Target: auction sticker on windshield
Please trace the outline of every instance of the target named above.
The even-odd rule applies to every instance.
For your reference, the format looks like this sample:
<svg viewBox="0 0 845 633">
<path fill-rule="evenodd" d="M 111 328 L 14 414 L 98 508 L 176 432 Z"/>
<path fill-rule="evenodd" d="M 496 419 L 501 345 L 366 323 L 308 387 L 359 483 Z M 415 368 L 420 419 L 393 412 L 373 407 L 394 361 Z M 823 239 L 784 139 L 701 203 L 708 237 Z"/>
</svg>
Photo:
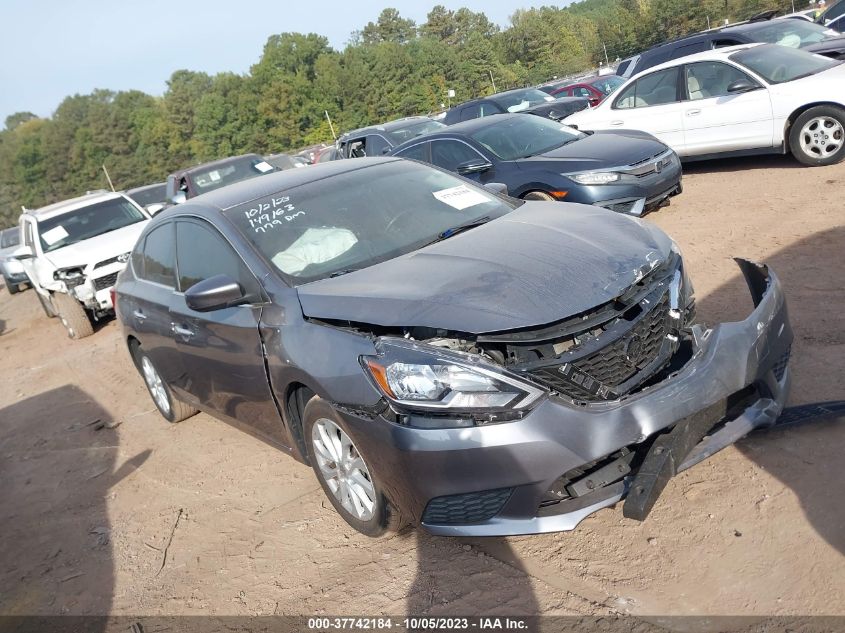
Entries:
<svg viewBox="0 0 845 633">
<path fill-rule="evenodd" d="M 255 164 L 254 168 L 262 173 L 268 173 L 274 169 L 270 164 L 264 161 L 262 161 Z"/>
<path fill-rule="evenodd" d="M 480 192 L 474 191 L 465 185 L 458 186 L 433 192 L 434 197 L 444 203 L 458 210 L 462 210 L 475 205 L 486 203 L 492 200 Z"/>
<path fill-rule="evenodd" d="M 47 244 L 51 246 L 68 236 L 68 232 L 60 225 L 43 233 L 41 237 Z"/>
</svg>

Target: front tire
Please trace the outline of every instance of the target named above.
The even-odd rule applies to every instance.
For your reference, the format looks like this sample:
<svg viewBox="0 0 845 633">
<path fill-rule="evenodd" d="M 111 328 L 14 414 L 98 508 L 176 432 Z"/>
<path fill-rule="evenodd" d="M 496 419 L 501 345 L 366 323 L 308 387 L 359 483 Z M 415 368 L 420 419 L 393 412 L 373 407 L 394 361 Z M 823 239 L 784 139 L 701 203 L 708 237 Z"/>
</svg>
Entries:
<svg viewBox="0 0 845 633">
<path fill-rule="evenodd" d="M 523 200 L 546 201 L 555 201 L 555 198 L 549 194 L 545 192 L 539 191 L 533 191 L 525 194 L 522 197 Z"/>
<path fill-rule="evenodd" d="M 8 279 L 4 275 L 4 283 L 6 288 L 10 295 L 16 294 L 20 291 L 19 284 L 11 284 Z"/>
<path fill-rule="evenodd" d="M 65 327 L 70 338 L 75 340 L 87 337 L 93 334 L 93 326 L 83 305 L 73 297 L 64 293 L 56 293 L 52 298 L 57 309 L 60 320 Z"/>
<path fill-rule="evenodd" d="M 813 166 L 824 166 L 838 163 L 845 159 L 845 110 L 832 106 L 818 106 L 809 109 L 798 117 L 790 128 L 789 139 L 789 147 L 794 157 L 804 165 Z"/>
<path fill-rule="evenodd" d="M 132 351 L 133 358 L 154 403 L 160 414 L 170 423 L 177 423 L 198 413 L 197 409 L 191 407 L 175 397 L 169 387 L 161 376 L 150 358 L 139 346 L 135 346 Z"/>
<path fill-rule="evenodd" d="M 351 527 L 368 536 L 375 537 L 397 530 L 401 525 L 400 514 L 386 499 L 364 456 L 358 451 L 341 418 L 330 404 L 315 396 L 306 405 L 303 415 L 304 435 L 311 464 L 323 490 L 337 512 Z"/>
</svg>

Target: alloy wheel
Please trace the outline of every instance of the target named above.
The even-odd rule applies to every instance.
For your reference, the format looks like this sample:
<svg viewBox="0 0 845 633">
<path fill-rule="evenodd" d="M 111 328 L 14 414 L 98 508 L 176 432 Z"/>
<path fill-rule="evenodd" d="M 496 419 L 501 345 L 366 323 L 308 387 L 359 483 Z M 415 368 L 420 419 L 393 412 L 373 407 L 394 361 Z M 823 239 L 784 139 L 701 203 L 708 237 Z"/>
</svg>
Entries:
<svg viewBox="0 0 845 633">
<path fill-rule="evenodd" d="M 818 116 L 809 120 L 801 130 L 800 139 L 801 150 L 807 155 L 816 158 L 825 158 L 834 154 L 840 150 L 845 142 L 845 130 L 842 125 L 837 119 L 827 116 Z"/>
<path fill-rule="evenodd" d="M 360 521 L 368 521 L 373 517 L 376 504 L 376 493 L 368 467 L 349 436 L 334 422 L 326 418 L 319 418 L 312 427 L 312 442 L 318 467 L 328 487 L 344 509 Z"/>
<path fill-rule="evenodd" d="M 146 384 L 151 395 L 159 409 L 167 416 L 170 412 L 170 406 L 167 394 L 162 380 L 149 358 L 143 355 L 141 362 L 142 373 Z"/>
</svg>

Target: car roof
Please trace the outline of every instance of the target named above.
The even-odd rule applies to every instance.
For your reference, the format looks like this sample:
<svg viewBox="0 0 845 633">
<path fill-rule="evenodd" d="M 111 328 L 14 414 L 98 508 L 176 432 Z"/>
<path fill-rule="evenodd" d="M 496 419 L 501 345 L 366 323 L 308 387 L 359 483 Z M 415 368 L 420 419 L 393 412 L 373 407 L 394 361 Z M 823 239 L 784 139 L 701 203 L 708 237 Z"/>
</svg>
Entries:
<svg viewBox="0 0 845 633">
<path fill-rule="evenodd" d="M 297 187 L 342 174 L 384 163 L 394 162 L 402 159 L 392 157 L 362 158 L 332 161 L 313 165 L 306 169 L 293 169 L 269 173 L 257 178 L 247 179 L 195 197 L 180 205 L 176 205 L 156 215 L 155 217 L 166 217 L 199 208 L 210 210 L 223 210 Z"/>
<path fill-rule="evenodd" d="M 118 198 L 126 198 L 121 192 L 116 192 L 96 191 L 74 198 L 57 202 L 37 209 L 31 209 L 22 214 L 33 217 L 37 220 L 44 220 L 70 212 L 96 203 Z"/>
<path fill-rule="evenodd" d="M 648 68 L 632 76 L 628 81 L 635 79 L 643 75 L 652 73 L 658 70 L 669 68 L 688 63 L 692 63 L 700 61 L 725 61 L 732 54 L 738 51 L 758 46 L 777 46 L 773 44 L 749 43 L 705 51 L 674 59 Z"/>
<path fill-rule="evenodd" d="M 353 136 L 357 136 L 369 132 L 380 132 L 384 131 L 388 132 L 405 127 L 410 123 L 428 121 L 435 121 L 427 116 L 413 116 L 394 120 L 381 124 L 368 126 L 356 129 L 343 133 L 339 140 L 343 140 L 348 137 Z"/>
<path fill-rule="evenodd" d="M 240 155 L 228 157 L 178 170 L 174 171 L 172 175 L 187 175 L 199 170 L 203 170 L 220 165 L 224 165 L 239 159 L 248 158 L 256 158 L 263 161 L 263 157 L 254 153 L 248 153 Z"/>
<path fill-rule="evenodd" d="M 130 195 L 136 193 L 142 192 L 150 189 L 157 188 L 166 187 L 166 182 L 159 183 L 155 183 L 141 186 L 126 190 L 126 193 Z"/>
</svg>

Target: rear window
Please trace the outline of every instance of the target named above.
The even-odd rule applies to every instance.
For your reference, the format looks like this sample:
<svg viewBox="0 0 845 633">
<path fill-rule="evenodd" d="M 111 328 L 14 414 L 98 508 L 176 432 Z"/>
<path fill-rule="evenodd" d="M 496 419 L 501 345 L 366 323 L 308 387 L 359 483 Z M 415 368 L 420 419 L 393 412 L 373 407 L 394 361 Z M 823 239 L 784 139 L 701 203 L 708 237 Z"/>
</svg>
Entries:
<svg viewBox="0 0 845 633">
<path fill-rule="evenodd" d="M 761 76 L 767 81 L 774 84 L 787 82 L 818 73 L 838 65 L 843 62 L 774 44 L 773 45 L 756 46 L 733 53 L 729 59 L 751 70 Z"/>
</svg>

